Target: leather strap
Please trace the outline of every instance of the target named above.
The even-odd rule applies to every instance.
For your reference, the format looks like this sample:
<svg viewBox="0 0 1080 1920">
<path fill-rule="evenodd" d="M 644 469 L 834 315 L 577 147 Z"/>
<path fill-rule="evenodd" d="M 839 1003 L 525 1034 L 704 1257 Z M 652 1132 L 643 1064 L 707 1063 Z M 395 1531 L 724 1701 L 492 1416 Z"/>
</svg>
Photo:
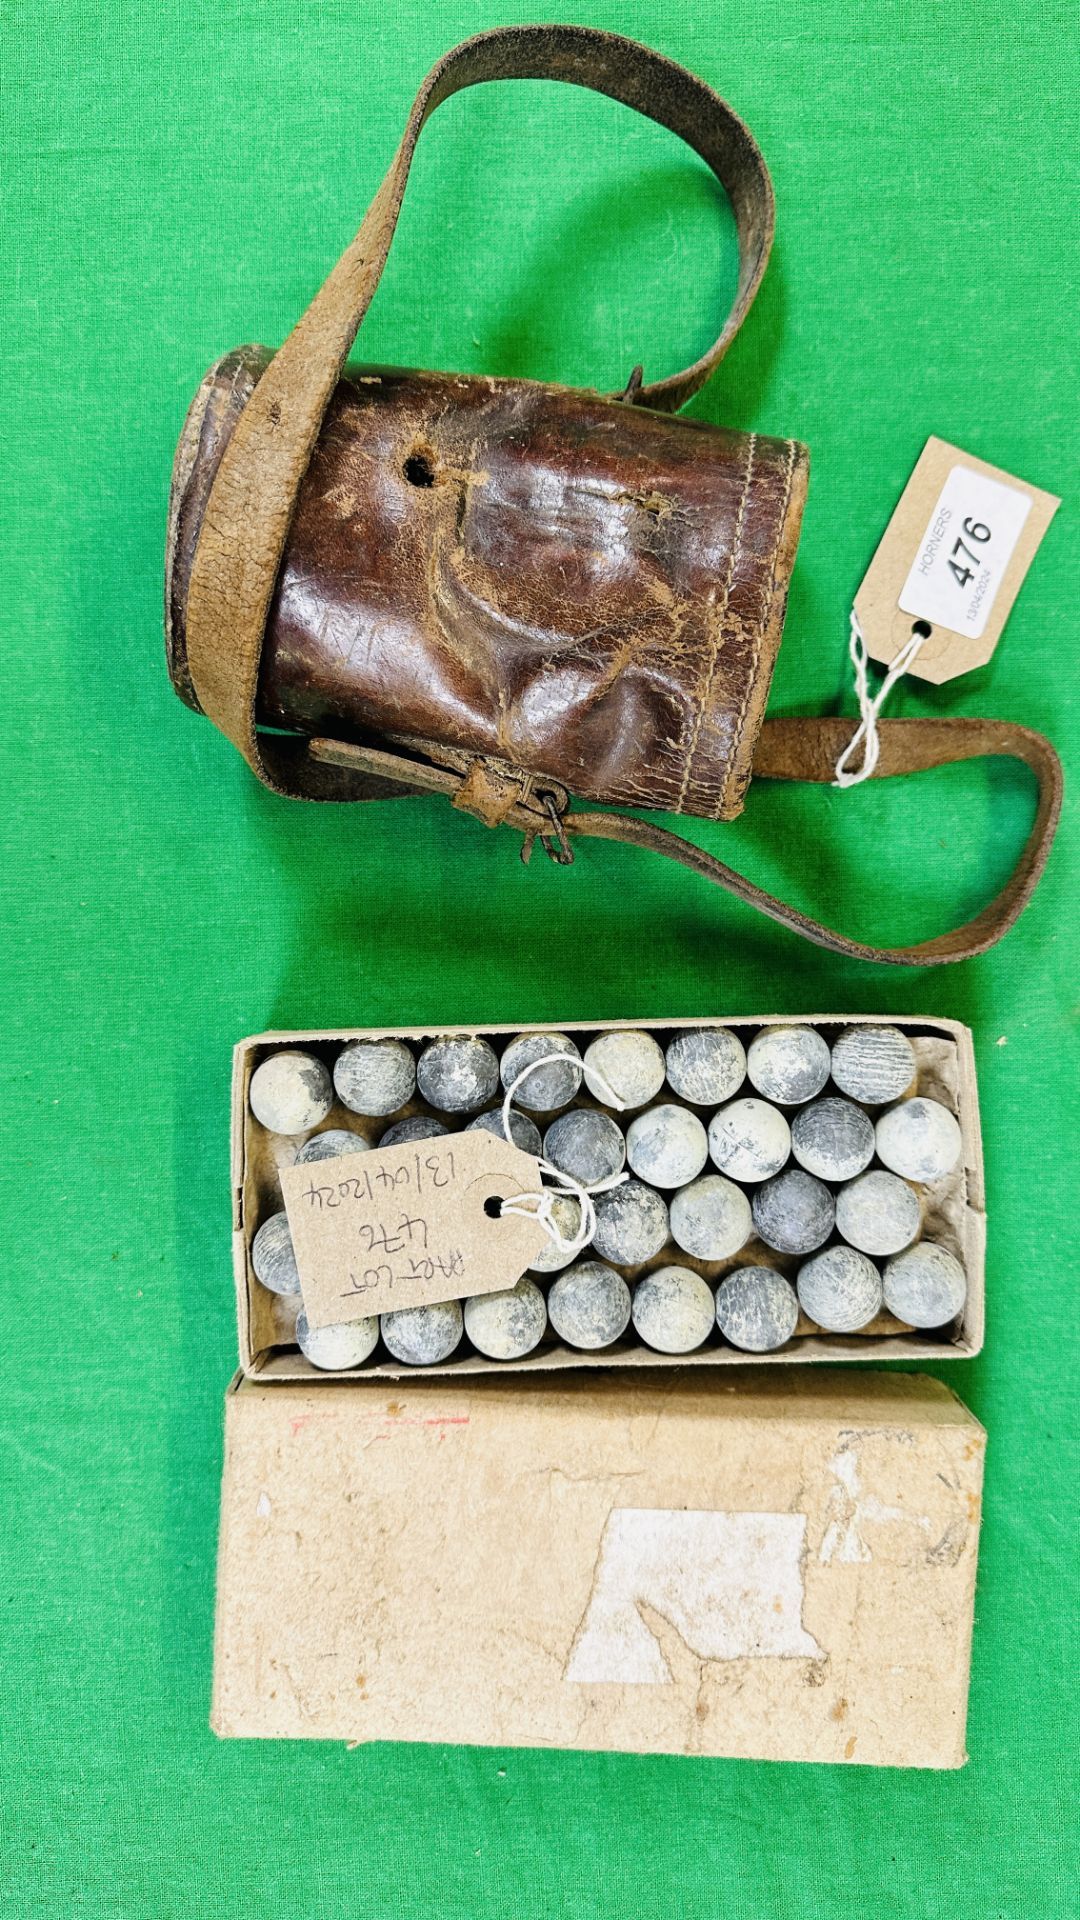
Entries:
<svg viewBox="0 0 1080 1920">
<path fill-rule="evenodd" d="M 703 384 L 735 336 L 752 302 L 767 262 L 774 228 L 774 200 L 766 165 L 746 126 L 710 88 L 686 70 L 630 39 L 584 27 L 540 24 L 481 33 L 452 50 L 432 69 L 415 99 L 400 146 L 359 231 L 254 389 L 230 437 L 206 507 L 188 590 L 186 621 L 188 666 L 200 704 L 267 786 L 284 795 L 320 799 L 360 797 L 341 770 L 321 766 L 255 729 L 255 705 L 265 626 L 297 494 L 313 450 L 327 405 L 381 275 L 390 248 L 417 139 L 429 115 L 451 94 L 482 81 L 513 78 L 561 80 L 608 95 L 677 133 L 710 165 L 732 203 L 739 241 L 739 276 L 735 301 L 714 344 L 694 365 L 668 379 L 635 389 L 632 403 L 674 411 Z"/>
<path fill-rule="evenodd" d="M 898 966 L 926 966 L 963 961 L 984 952 L 1007 932 L 1027 903 L 1043 870 L 1060 814 L 1063 786 L 1059 757 L 1044 736 L 1026 727 L 994 720 L 942 719 L 879 721 L 881 753 L 873 779 L 908 774 L 972 758 L 999 755 L 1022 760 L 1035 773 L 1039 795 L 1035 821 L 1013 873 L 1003 890 L 973 919 L 933 939 L 898 948 L 878 948 L 834 931 L 760 888 L 719 859 L 681 837 L 630 813 L 559 811 L 563 837 L 589 836 L 644 847 L 678 862 L 813 943 L 846 957 Z M 760 732 L 754 763 L 754 777 L 832 783 L 838 758 L 855 724 L 847 718 L 766 719 Z M 315 740 L 309 750 L 319 762 L 405 781 L 412 774 L 415 791 L 440 791 L 485 818 L 463 798 L 463 774 L 347 743 Z M 533 790 L 516 806 L 501 812 L 501 819 L 525 834 L 528 845 L 536 835 L 546 840 L 552 831 L 551 813 L 543 810 L 546 793 Z"/>
</svg>

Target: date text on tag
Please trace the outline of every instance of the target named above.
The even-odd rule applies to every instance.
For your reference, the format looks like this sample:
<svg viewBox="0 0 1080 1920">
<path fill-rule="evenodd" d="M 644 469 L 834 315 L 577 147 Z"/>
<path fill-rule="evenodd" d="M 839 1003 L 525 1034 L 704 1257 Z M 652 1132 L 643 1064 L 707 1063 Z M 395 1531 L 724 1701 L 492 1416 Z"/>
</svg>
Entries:
<svg viewBox="0 0 1080 1920">
<path fill-rule="evenodd" d="M 855 598 L 855 609 L 871 657 L 887 666 L 915 632 L 924 633 L 923 643 L 908 670 L 914 675 L 939 684 L 988 662 L 1029 567 L 1060 500 L 932 436 L 918 461 Z"/>
<path fill-rule="evenodd" d="M 515 1285 L 547 1240 L 545 1230 L 531 1218 L 497 1215 L 497 1202 L 542 1188 L 538 1161 L 501 1138 L 478 1130 L 282 1169 L 281 1180 L 308 1322 L 314 1329 L 390 1311 L 495 1291 Z"/>
</svg>

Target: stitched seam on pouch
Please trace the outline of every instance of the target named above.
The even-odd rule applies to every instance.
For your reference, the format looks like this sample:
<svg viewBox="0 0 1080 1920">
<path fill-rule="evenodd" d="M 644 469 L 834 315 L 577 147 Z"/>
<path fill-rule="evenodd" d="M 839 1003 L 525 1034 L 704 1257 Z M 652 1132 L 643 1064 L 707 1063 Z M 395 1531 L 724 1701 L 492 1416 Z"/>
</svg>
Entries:
<svg viewBox="0 0 1080 1920">
<path fill-rule="evenodd" d="M 769 573 L 769 584 L 754 646 L 743 698 L 735 725 L 733 762 L 728 771 L 720 801 L 713 817 L 720 818 L 729 802 L 735 774 L 735 766 L 749 702 L 757 677 L 761 652 L 775 597 L 777 565 L 780 547 L 784 536 L 793 480 L 796 448 L 796 441 L 788 441 L 788 454 L 784 490 L 773 548 Z"/>
<path fill-rule="evenodd" d="M 681 812 L 689 789 L 694 760 L 705 715 L 708 708 L 722 640 L 722 622 L 726 612 L 739 554 L 755 456 L 757 433 L 751 433 L 749 440 L 748 454 L 733 536 L 732 547 L 719 606 L 715 610 L 713 641 L 704 687 L 700 696 L 695 724 L 688 750 L 675 812 Z"/>
</svg>

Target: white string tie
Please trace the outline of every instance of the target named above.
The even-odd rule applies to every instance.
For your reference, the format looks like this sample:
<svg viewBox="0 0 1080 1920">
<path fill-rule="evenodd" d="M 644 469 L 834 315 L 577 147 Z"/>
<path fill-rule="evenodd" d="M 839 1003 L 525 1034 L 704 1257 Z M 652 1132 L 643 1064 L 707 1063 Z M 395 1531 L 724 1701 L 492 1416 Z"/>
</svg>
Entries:
<svg viewBox="0 0 1080 1920">
<path fill-rule="evenodd" d="M 588 1246 L 596 1230 L 596 1213 L 593 1196 L 609 1191 L 628 1180 L 629 1176 L 625 1170 L 604 1180 L 586 1186 L 539 1155 L 538 1162 L 541 1173 L 550 1184 L 542 1189 L 512 1195 L 502 1201 L 501 1214 L 536 1219 L 560 1252 L 571 1258 Z M 510 1122 L 511 1104 L 516 1091 L 534 1071 L 546 1065 L 557 1063 L 571 1065 L 580 1076 L 583 1070 L 580 1062 L 560 1049 L 541 1056 L 529 1064 L 515 1077 L 504 1096 L 501 1112 L 504 1139 L 513 1144 Z M 562 1196 L 578 1200 L 581 1218 L 578 1232 L 570 1238 L 564 1235 L 554 1215 L 555 1201 Z M 626 1111 L 626 1103 L 620 1100 L 601 1071 L 590 1066 L 590 1079 L 599 1083 L 605 1102 L 619 1111 Z"/>
<path fill-rule="evenodd" d="M 852 787 L 872 776 L 880 758 L 880 740 L 877 728 L 877 720 L 892 689 L 912 665 L 928 636 L 925 632 L 915 630 L 893 659 L 875 697 L 870 699 L 868 684 L 868 650 L 856 612 L 851 609 L 849 652 L 854 670 L 855 690 L 861 716 L 859 724 L 836 764 L 833 785 L 841 789 Z M 861 743 L 863 751 L 859 765 L 851 770 L 848 763 Z"/>
</svg>

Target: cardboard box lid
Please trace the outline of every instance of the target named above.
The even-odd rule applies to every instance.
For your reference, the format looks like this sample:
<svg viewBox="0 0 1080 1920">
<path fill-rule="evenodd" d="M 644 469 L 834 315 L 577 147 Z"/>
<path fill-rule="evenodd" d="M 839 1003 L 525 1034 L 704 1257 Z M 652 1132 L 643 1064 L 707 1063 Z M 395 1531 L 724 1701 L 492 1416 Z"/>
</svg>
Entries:
<svg viewBox="0 0 1080 1920">
<path fill-rule="evenodd" d="M 709 1376 L 685 1372 L 547 1377 L 523 1383 L 478 1378 L 299 1385 L 234 1381 L 227 1406 L 212 1722 L 219 1734 L 425 1740 L 947 1767 L 962 1765 L 985 1433 L 945 1386 L 918 1374 L 748 1371 Z"/>
</svg>

